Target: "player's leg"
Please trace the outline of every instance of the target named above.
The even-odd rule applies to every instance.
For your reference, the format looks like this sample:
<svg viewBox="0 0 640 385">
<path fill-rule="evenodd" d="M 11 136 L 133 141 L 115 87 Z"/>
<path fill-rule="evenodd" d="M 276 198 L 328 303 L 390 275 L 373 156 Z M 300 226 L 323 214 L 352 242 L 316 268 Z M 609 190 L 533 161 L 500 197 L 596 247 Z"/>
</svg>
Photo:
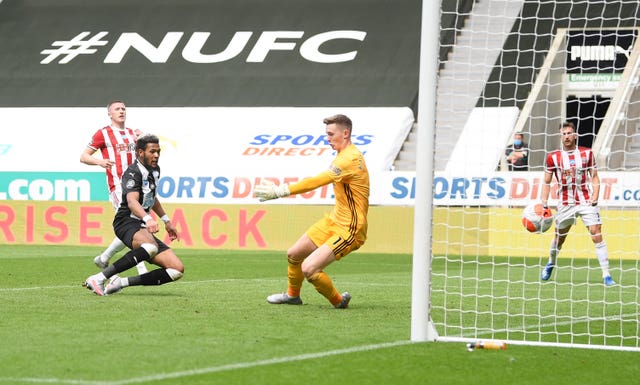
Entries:
<svg viewBox="0 0 640 385">
<path fill-rule="evenodd" d="M 144 262 L 141 262 L 137 264 L 136 267 L 139 274 L 143 274 L 147 272 L 148 272 L 148 270 Z"/>
<path fill-rule="evenodd" d="M 610 286 L 614 285 L 615 283 L 611 277 L 609 269 L 608 249 L 602 234 L 602 223 L 599 211 L 599 207 L 595 206 L 589 206 L 584 208 L 581 217 L 590 234 L 591 239 L 594 244 L 597 258 L 602 271 L 602 275 L 605 285 Z"/>
<path fill-rule="evenodd" d="M 104 295 L 109 294 L 104 287 L 106 280 L 113 277 L 111 284 L 122 278 L 116 276 L 116 275 L 133 267 L 139 263 L 154 257 L 158 250 L 157 245 L 152 241 L 143 243 L 142 243 L 140 247 L 132 249 L 123 256 L 97 274 L 91 276 L 85 281 L 85 285 L 95 293 L 99 295 Z"/>
<path fill-rule="evenodd" d="M 553 270 L 556 265 L 557 257 L 567 236 L 570 229 L 572 228 L 570 224 L 567 228 L 556 228 L 555 235 L 551 243 L 549 253 L 549 257 L 548 261 L 544 267 L 541 276 L 541 280 L 545 281 L 549 280 L 550 277 Z"/>
<path fill-rule="evenodd" d="M 342 300 L 342 296 L 338 291 L 329 276 L 323 271 L 326 267 L 336 260 L 335 256 L 332 249 L 327 244 L 323 244 L 307 257 L 302 264 L 302 269 L 303 273 L 307 279 L 321 295 L 323 295 L 334 306 L 338 305 Z"/>
<path fill-rule="evenodd" d="M 541 280 L 546 281 L 549 279 L 553 270 L 556 265 L 558 255 L 575 220 L 575 213 L 572 207 L 567 206 L 563 206 L 556 212 L 555 229 L 555 235 L 551 242 L 549 252 L 549 258 L 547 264 L 545 265 L 541 274 Z"/>
<path fill-rule="evenodd" d="M 267 302 L 274 304 L 284 304 L 301 305 L 300 293 L 304 277 L 301 265 L 304 259 L 316 249 L 318 248 L 305 233 L 287 250 L 287 292 L 274 294 L 267 297 Z"/>
<path fill-rule="evenodd" d="M 125 245 L 119 238 L 115 237 L 106 249 L 100 254 L 94 258 L 94 262 L 99 268 L 104 269 L 109 264 L 109 260 L 117 253 L 125 248 Z"/>
<path fill-rule="evenodd" d="M 99 255 L 94 258 L 94 262 L 99 268 L 103 269 L 107 267 L 111 258 L 116 254 L 125 248 L 126 246 L 119 238 L 115 237 L 109 246 Z M 136 265 L 139 274 L 145 274 L 148 270 L 144 262 L 141 262 Z"/>
<path fill-rule="evenodd" d="M 606 243 L 603 238 L 601 232 L 601 224 L 594 225 L 588 226 L 588 229 L 595 247 L 596 255 L 600 265 L 602 272 L 602 276 L 605 283 L 608 287 L 616 283 L 611 279 L 610 274 L 609 268 L 608 249 Z"/>
<path fill-rule="evenodd" d="M 564 228 L 556 229 L 556 232 L 550 246 L 549 262 L 555 265 L 557 260 L 557 257 L 565 241 L 572 226 L 570 225 Z"/>
<path fill-rule="evenodd" d="M 305 259 L 319 247 L 310 239 L 306 233 L 300 237 L 296 243 L 287 250 L 288 270 L 288 285 L 287 292 L 289 296 L 299 296 L 301 287 L 305 277 L 302 270 L 302 264 Z"/>
<path fill-rule="evenodd" d="M 182 262 L 177 256 L 174 251 L 161 241 L 156 239 L 158 246 L 158 253 L 148 261 L 154 264 L 161 267 L 140 275 L 131 277 L 121 277 L 110 282 L 105 289 L 105 294 L 113 294 L 129 286 L 153 286 L 160 285 L 178 280 L 184 275 L 184 266 Z"/>
<path fill-rule="evenodd" d="M 106 268 L 109 263 L 109 260 L 117 253 L 125 248 L 125 244 L 117 237 L 115 237 L 106 249 L 100 254 L 94 258 L 94 262 L 96 266 L 102 269 Z M 121 192 L 122 194 L 121 186 L 117 186 L 115 190 L 110 192 L 109 198 L 116 213 L 121 203 Z"/>
<path fill-rule="evenodd" d="M 364 242 L 366 228 L 354 234 L 334 224 L 329 226 L 330 237 L 303 261 L 302 266 L 303 273 L 307 279 L 321 295 L 323 295 L 335 308 L 347 308 L 352 295 L 347 292 L 340 294 L 330 278 L 324 271 L 326 267 L 335 261 L 358 249 Z M 313 242 L 318 242 L 314 238 Z"/>
<path fill-rule="evenodd" d="M 126 245 L 117 237 L 115 237 L 107 248 L 99 255 L 94 258 L 94 262 L 101 270 L 107 267 L 111 258 L 116 254 L 125 248 Z M 121 186 L 117 185 L 114 191 L 110 192 L 110 200 L 116 212 L 118 211 L 121 203 L 122 191 Z M 147 270 L 144 262 L 140 262 L 137 266 L 139 274 L 144 274 Z"/>
<path fill-rule="evenodd" d="M 85 286 L 98 295 L 105 295 L 105 281 L 119 273 L 127 270 L 138 264 L 155 256 L 158 251 L 158 244 L 152 234 L 145 228 L 140 227 L 141 221 L 131 218 L 127 218 L 114 225 L 114 229 L 118 238 L 122 240 L 125 245 L 131 250 L 112 264 L 108 266 L 98 273 L 91 276 L 85 280 Z"/>
<path fill-rule="evenodd" d="M 287 261 L 288 259 L 287 271 L 288 283 L 286 292 L 274 294 L 267 297 L 267 302 L 274 304 L 288 304 L 301 305 L 300 292 L 305 277 L 302 271 L 302 261 L 306 258 L 313 252 L 330 236 L 329 229 L 331 224 L 326 217 L 315 222 L 287 251 Z"/>
</svg>

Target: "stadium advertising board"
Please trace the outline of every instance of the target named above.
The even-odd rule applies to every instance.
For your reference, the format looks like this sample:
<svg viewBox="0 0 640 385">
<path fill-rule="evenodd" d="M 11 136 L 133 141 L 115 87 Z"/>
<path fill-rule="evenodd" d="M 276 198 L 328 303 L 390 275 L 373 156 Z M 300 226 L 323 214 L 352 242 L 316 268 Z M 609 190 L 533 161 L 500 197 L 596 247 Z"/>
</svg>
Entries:
<svg viewBox="0 0 640 385">
<path fill-rule="evenodd" d="M 291 234 L 301 234 L 313 222 L 327 213 L 330 208 L 325 205 L 300 205 L 293 210 L 291 205 L 227 205 L 169 204 L 163 205 L 180 233 L 181 240 L 170 244 L 175 248 L 253 250 L 286 250 L 294 239 Z M 112 220 L 113 212 L 109 202 L 0 201 L 0 244 L 35 244 L 103 246 L 113 238 Z M 472 253 L 480 250 L 487 255 L 546 256 L 553 231 L 542 235 L 529 233 L 522 226 L 520 219 L 522 208 L 496 207 L 442 207 L 434 207 L 434 223 L 441 224 L 433 228 L 433 252 L 440 254 Z M 407 206 L 371 206 L 369 214 L 368 240 L 358 252 L 395 253 L 412 253 L 414 209 Z M 622 251 L 617 258 L 636 257 L 639 219 L 637 210 L 624 210 L 608 209 L 601 212 L 608 229 L 607 243 L 612 249 Z M 463 246 L 450 240 L 458 240 L 471 236 L 468 224 L 487 230 L 477 241 Z M 580 255 L 589 256 L 590 248 L 580 237 L 569 237 L 564 247 L 585 251 Z M 158 236 L 168 242 L 165 231 L 161 230 Z"/>
<path fill-rule="evenodd" d="M 304 205 L 292 212 L 290 206 L 246 205 L 225 205 L 177 204 L 168 203 L 163 205 L 180 235 L 180 241 L 171 243 L 172 247 L 204 249 L 285 250 L 293 240 L 291 235 L 302 233 L 316 218 L 320 218 L 328 212 L 327 206 Z M 101 246 L 113 239 L 113 208 L 106 202 L 0 201 L 0 244 L 53 244 Z M 411 233 L 413 210 L 407 207 L 387 207 L 373 207 L 369 216 L 370 223 L 376 223 L 369 230 L 370 243 L 365 247 L 378 252 L 408 252 L 411 244 Z M 170 243 L 163 228 L 157 236 Z"/>
<path fill-rule="evenodd" d="M 178 180 L 183 176 L 192 176 L 197 179 L 206 176 L 256 175 L 261 176 L 299 175 L 306 176 L 326 168 L 335 156 L 326 139 L 323 118 L 340 113 L 348 115 L 354 123 L 352 141 L 364 153 L 369 170 L 373 172 L 389 170 L 414 120 L 412 111 L 408 108 L 148 108 L 128 107 L 127 126 L 160 136 L 162 151 L 160 163 L 163 174 Z M 15 128 L 2 133 L 0 171 L 35 171 L 76 172 L 98 171 L 79 162 L 80 152 L 85 148 L 94 132 L 109 123 L 106 108 L 6 108 L 1 110 L 6 125 Z M 41 149 L 49 155 L 44 162 L 33 156 L 35 149 Z M 52 127 L 52 122 L 63 122 L 64 126 Z"/>
<path fill-rule="evenodd" d="M 624 69 L 631 54 L 632 48 L 637 38 L 637 30 L 633 29 L 614 29 L 608 30 L 569 30 L 568 34 L 566 64 L 567 73 L 621 73 Z"/>
<path fill-rule="evenodd" d="M 200 204 L 256 204 L 252 189 L 263 177 L 278 183 L 291 183 L 326 169 L 335 155 L 326 142 L 322 118 L 339 112 L 349 115 L 354 121 L 353 141 L 365 155 L 371 178 L 371 205 L 413 206 L 415 198 L 415 173 L 388 171 L 413 122 L 412 111 L 406 108 L 146 108 L 129 107 L 128 126 L 159 135 L 162 147 L 161 165 L 162 173 L 158 191 L 162 202 Z M 108 201 L 103 169 L 79 163 L 79 156 L 95 130 L 107 124 L 106 108 L 8 108 L 1 111 L 8 124 L 17 129 L 4 132 L 0 145 L 0 200 L 85 201 Z M 524 206 L 532 200 L 540 199 L 542 172 L 496 172 L 481 174 L 461 168 L 453 173 L 435 173 L 434 184 L 434 205 L 461 206 Z M 640 201 L 640 190 L 637 185 L 640 176 L 639 172 L 601 172 L 601 206 L 636 207 Z M 331 186 L 327 186 L 308 193 L 271 202 L 270 205 L 293 204 L 323 205 L 333 203 Z M 51 128 L 51 122 L 66 121 L 64 128 Z M 552 199 L 556 196 L 555 185 L 552 189 Z"/>
<path fill-rule="evenodd" d="M 542 184 L 542 174 L 533 172 L 497 173 L 484 176 L 447 175 L 437 172 L 434 179 L 434 206 L 524 206 L 532 201 L 539 200 Z M 21 173 L 0 171 L 0 201 L 92 201 L 96 202 L 108 200 L 104 178 L 101 173 L 67 173 L 51 172 Z M 230 174 L 191 176 L 163 176 L 160 181 L 159 196 L 163 202 L 172 203 L 207 204 L 255 204 L 259 202 L 253 196 L 253 187 L 263 179 L 258 176 L 241 176 Z M 413 206 L 415 201 L 415 172 L 387 172 L 372 173 L 371 204 L 389 206 Z M 637 207 L 640 201 L 640 189 L 636 182 L 640 177 L 639 172 L 600 172 L 601 182 L 600 205 L 615 207 Z M 269 202 L 269 205 L 298 204 L 318 205 L 333 204 L 332 190 L 329 185 L 314 191 Z M 300 177 L 271 174 L 266 178 L 277 183 L 296 182 Z M 550 199 L 552 206 L 557 198 L 557 185 L 553 182 Z"/>
<path fill-rule="evenodd" d="M 540 200 L 543 178 L 543 172 L 496 172 L 486 175 L 473 175 L 436 173 L 433 182 L 434 205 L 439 206 L 525 206 L 532 201 Z M 622 207 L 637 207 L 640 200 L 640 188 L 637 183 L 640 178 L 640 172 L 599 172 L 601 185 L 599 202 L 601 206 Z M 379 185 L 390 187 L 385 191 L 393 198 L 406 204 L 413 204 L 415 196 L 415 176 L 411 173 L 383 173 L 384 182 Z M 558 186 L 554 179 L 551 186 L 550 205 L 554 205 L 558 198 Z"/>
</svg>

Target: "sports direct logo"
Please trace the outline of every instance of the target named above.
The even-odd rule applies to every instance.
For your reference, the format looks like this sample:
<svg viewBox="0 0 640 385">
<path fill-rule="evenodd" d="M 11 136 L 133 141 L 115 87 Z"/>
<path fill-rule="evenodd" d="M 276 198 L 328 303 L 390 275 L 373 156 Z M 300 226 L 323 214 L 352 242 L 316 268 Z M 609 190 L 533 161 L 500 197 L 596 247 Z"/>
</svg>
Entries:
<svg viewBox="0 0 640 385">
<path fill-rule="evenodd" d="M 367 32 L 354 30 L 338 30 L 315 34 L 303 40 L 304 31 L 266 31 L 262 32 L 248 54 L 246 61 L 254 63 L 264 62 L 271 51 L 298 51 L 303 58 L 311 62 L 322 63 L 340 63 L 354 60 L 357 54 L 357 50 L 329 54 L 321 51 L 323 45 L 333 40 L 352 40 L 363 42 Z M 130 50 L 135 50 L 153 63 L 166 63 L 184 37 L 185 32 L 167 32 L 161 42 L 156 46 L 137 33 L 121 33 L 102 61 L 105 63 L 120 63 Z M 203 53 L 203 48 L 210 38 L 211 32 L 194 32 L 187 39 L 181 54 L 187 62 L 204 64 L 224 62 L 235 58 L 245 50 L 253 32 L 247 31 L 237 31 L 222 52 L 213 53 Z M 97 53 L 99 48 L 107 45 L 110 41 L 104 39 L 110 32 L 103 31 L 95 34 L 84 31 L 69 40 L 52 41 L 51 48 L 39 52 L 46 57 L 39 63 L 44 64 L 56 63 L 65 64 L 70 62 L 80 55 L 92 55 Z"/>
</svg>

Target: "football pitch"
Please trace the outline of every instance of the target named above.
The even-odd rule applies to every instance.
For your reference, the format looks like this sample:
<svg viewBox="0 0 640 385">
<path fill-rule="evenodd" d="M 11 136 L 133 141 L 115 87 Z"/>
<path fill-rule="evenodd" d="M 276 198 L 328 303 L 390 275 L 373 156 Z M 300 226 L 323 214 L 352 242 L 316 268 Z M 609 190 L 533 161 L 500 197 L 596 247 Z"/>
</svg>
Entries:
<svg viewBox="0 0 640 385">
<path fill-rule="evenodd" d="M 0 384 L 66 384 L 89 385 L 164 384 L 403 384 L 537 384 L 548 382 L 562 384 L 635 384 L 640 376 L 639 353 L 585 349 L 510 345 L 507 350 L 467 352 L 464 342 L 410 343 L 411 287 L 411 255 L 355 253 L 330 266 L 327 271 L 340 291 L 349 291 L 353 297 L 349 310 L 336 310 L 306 282 L 303 287 L 303 306 L 274 306 L 266 303 L 265 296 L 284 290 L 286 283 L 286 259 L 282 252 L 251 252 L 175 249 L 186 265 L 184 278 L 178 282 L 157 287 L 133 287 L 108 297 L 98 297 L 80 285 L 87 276 L 97 271 L 91 260 L 101 249 L 82 247 L 0 245 Z"/>
</svg>

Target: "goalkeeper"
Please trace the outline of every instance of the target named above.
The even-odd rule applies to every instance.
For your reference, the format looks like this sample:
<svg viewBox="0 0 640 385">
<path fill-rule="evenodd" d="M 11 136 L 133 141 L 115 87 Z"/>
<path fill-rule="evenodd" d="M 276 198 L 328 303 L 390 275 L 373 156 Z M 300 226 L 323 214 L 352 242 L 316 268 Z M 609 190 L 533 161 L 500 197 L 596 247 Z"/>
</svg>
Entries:
<svg viewBox="0 0 640 385">
<path fill-rule="evenodd" d="M 366 240 L 367 226 L 367 215 L 369 203 L 369 177 L 367 168 L 362 154 L 351 141 L 352 123 L 346 115 L 336 115 L 325 119 L 327 140 L 331 148 L 338 153 L 329 168 L 316 176 L 304 179 L 292 185 L 277 185 L 265 180 L 255 188 L 255 195 L 262 201 L 308 192 L 333 182 L 335 205 L 330 214 L 312 225 L 287 251 L 288 267 L 288 286 L 286 292 L 268 296 L 267 301 L 272 304 L 282 304 L 301 305 L 300 291 L 305 278 L 336 308 L 347 308 L 352 295 L 347 292 L 340 294 L 324 270 L 330 264 L 362 246 Z"/>
</svg>

